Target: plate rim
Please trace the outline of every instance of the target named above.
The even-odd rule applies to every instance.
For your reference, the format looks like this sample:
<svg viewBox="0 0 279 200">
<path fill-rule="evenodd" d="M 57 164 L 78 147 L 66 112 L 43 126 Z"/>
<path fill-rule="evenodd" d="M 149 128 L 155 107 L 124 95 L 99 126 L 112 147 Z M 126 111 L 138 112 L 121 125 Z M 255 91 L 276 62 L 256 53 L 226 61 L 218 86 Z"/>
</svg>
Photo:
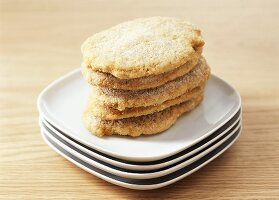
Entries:
<svg viewBox="0 0 279 200">
<path fill-rule="evenodd" d="M 81 151 L 102 161 L 120 168 L 131 170 L 144 171 L 153 170 L 163 168 L 173 164 L 177 163 L 186 158 L 204 149 L 209 145 L 217 140 L 233 128 L 237 123 L 241 123 L 241 117 L 240 112 L 238 116 L 233 122 L 230 123 L 228 127 L 215 137 L 204 144 L 193 150 L 180 156 L 175 157 L 168 160 L 153 164 L 139 164 L 139 162 L 135 162 L 133 163 L 128 161 L 122 162 L 120 159 L 116 160 L 114 160 L 118 158 L 111 157 L 111 158 L 101 154 L 96 150 L 94 149 L 95 152 L 86 148 L 91 148 L 89 147 L 84 147 L 77 143 L 72 138 L 68 138 L 62 133 L 58 130 L 56 130 L 52 127 L 49 126 L 52 126 L 46 123 L 49 123 L 42 118 L 38 118 L 44 127 L 46 126 L 53 133 L 49 133 L 57 136 L 55 137 L 58 137 L 62 140 L 67 142 L 74 146 Z M 219 127 L 221 128 L 217 130 L 206 138 L 204 140 L 211 136 L 221 129 L 223 127 Z M 190 148 L 185 149 L 182 152 Z M 196 144 L 194 144 L 191 147 L 192 147 Z M 203 140 L 199 141 L 202 142 Z M 181 152 L 177 153 L 180 154 Z M 177 155 L 176 153 L 174 156 Z"/>
<path fill-rule="evenodd" d="M 182 175 L 168 181 L 157 184 L 142 185 L 127 183 L 114 179 L 105 175 L 99 173 L 93 170 L 88 168 L 75 160 L 69 157 L 62 152 L 61 152 L 52 145 L 44 136 L 42 131 L 41 130 L 41 134 L 44 140 L 49 147 L 50 147 L 57 153 L 65 159 L 72 163 L 83 170 L 93 175 L 110 183 L 113 184 L 123 187 L 131 189 L 140 190 L 149 190 L 164 187 L 180 180 L 199 170 L 201 168 L 209 163 L 222 154 L 233 145 L 240 136 L 242 131 L 242 126 L 241 126 L 238 133 L 234 139 L 224 148 L 216 154 L 208 159 L 204 162 L 188 172 L 183 174 Z"/>
<path fill-rule="evenodd" d="M 239 130 L 241 126 L 242 123 L 240 119 L 236 125 L 236 127 L 232 128 L 220 138 L 214 142 L 214 143 L 204 149 L 201 150 L 196 153 L 195 153 L 193 157 L 183 159 L 182 161 L 177 164 L 174 164 L 169 167 L 170 168 L 166 167 L 165 169 L 154 172 L 143 173 L 129 172 L 125 171 L 125 169 L 119 170 L 103 164 L 93 160 L 85 155 L 83 155 L 66 144 L 64 144 L 57 139 L 49 133 L 48 132 L 47 130 L 42 127 L 42 129 L 47 138 L 56 144 L 56 145 L 65 150 L 69 153 L 82 160 L 90 165 L 112 174 L 122 177 L 126 178 L 135 179 L 145 179 L 158 178 L 158 177 L 167 175 L 186 167 L 196 161 L 206 156 L 224 143 L 231 137 L 236 134 Z"/>
</svg>

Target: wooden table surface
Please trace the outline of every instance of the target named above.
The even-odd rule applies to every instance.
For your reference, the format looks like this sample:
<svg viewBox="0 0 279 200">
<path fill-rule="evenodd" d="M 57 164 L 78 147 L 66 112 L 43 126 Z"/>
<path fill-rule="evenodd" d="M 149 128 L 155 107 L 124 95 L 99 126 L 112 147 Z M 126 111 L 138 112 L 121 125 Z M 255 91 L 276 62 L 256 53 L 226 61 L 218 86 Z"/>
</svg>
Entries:
<svg viewBox="0 0 279 200">
<path fill-rule="evenodd" d="M 279 199 L 279 55 L 279 2 L 266 0 L 262 1 L 201 1 L 152 1 L 148 0 L 134 1 L 27 1 L 0 1 L 0 145 L 0 199 L 6 199 L 157 199 Z M 38 112 L 36 108 L 36 99 L 40 91 L 48 84 L 60 76 L 78 67 L 81 62 L 80 45 L 89 35 L 123 21 L 139 17 L 154 16 L 158 15 L 182 17 L 201 27 L 206 43 L 204 54 L 212 68 L 213 73 L 223 78 L 236 87 L 241 94 L 243 102 L 243 128 L 242 135 L 236 143 L 220 157 L 194 174 L 168 187 L 151 191 L 135 191 L 119 187 L 106 182 L 78 168 L 57 154 L 44 143 L 40 135 L 38 124 Z"/>
</svg>

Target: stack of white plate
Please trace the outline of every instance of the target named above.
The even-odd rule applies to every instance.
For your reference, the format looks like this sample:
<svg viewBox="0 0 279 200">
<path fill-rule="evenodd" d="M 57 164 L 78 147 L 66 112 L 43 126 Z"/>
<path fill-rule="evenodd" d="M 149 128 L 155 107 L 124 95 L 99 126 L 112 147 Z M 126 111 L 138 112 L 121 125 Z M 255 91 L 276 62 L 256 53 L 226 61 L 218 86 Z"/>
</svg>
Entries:
<svg viewBox="0 0 279 200">
<path fill-rule="evenodd" d="M 220 155 L 234 143 L 239 136 L 241 131 L 241 100 L 238 92 L 227 83 L 221 79 L 213 75 L 207 83 L 204 100 L 197 108 L 179 118 L 176 124 L 163 133 L 152 136 L 143 136 L 136 138 L 114 136 L 99 138 L 89 133 L 84 127 L 82 121 L 82 113 L 91 90 L 88 85 L 84 80 L 79 69 L 66 75 L 49 85 L 40 95 L 38 99 L 38 107 L 40 114 L 39 122 L 42 135 L 46 143 L 54 150 L 65 158 L 79 167 L 100 178 L 117 185 L 129 188 L 142 190 L 159 188 L 173 183 L 187 176 L 196 171 Z"/>
</svg>

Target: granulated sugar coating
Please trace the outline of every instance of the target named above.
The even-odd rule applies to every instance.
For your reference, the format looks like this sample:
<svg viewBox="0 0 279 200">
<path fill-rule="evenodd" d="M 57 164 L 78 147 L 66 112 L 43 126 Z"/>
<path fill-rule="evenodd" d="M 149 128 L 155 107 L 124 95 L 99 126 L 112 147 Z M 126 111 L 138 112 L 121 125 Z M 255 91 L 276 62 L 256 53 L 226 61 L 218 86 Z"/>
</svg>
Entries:
<svg viewBox="0 0 279 200">
<path fill-rule="evenodd" d="M 94 70 L 109 73 L 120 79 L 135 78 L 153 75 L 157 75 L 174 69 L 186 63 L 187 61 L 198 58 L 201 52 L 198 50 L 205 44 L 200 34 L 200 30 L 189 23 L 183 20 L 165 17 L 152 17 L 150 18 L 142 18 L 122 23 L 104 31 L 98 33 L 88 38 L 83 44 L 81 48 L 85 64 L 89 66 Z"/>
</svg>

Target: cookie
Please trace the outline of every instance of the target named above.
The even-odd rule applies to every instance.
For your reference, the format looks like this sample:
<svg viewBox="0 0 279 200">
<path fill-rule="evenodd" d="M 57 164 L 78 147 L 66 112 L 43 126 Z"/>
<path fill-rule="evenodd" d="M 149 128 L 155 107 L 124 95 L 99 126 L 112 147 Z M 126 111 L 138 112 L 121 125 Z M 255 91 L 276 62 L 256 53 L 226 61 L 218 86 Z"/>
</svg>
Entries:
<svg viewBox="0 0 279 200">
<path fill-rule="evenodd" d="M 121 111 L 127 108 L 136 107 L 148 106 L 161 104 L 169 99 L 173 99 L 199 86 L 204 85 L 210 74 L 210 69 L 206 62 L 204 58 L 201 58 L 199 62 L 194 69 L 185 75 L 167 83 L 161 86 L 155 88 L 140 90 L 121 90 L 92 86 L 92 98 L 97 99 L 101 103 L 103 107 L 111 107 Z"/>
<path fill-rule="evenodd" d="M 157 87 L 162 85 L 168 82 L 184 75 L 193 69 L 196 64 L 197 64 L 198 60 L 199 59 L 196 59 L 189 61 L 185 64 L 173 70 L 157 75 L 145 76 L 145 77 L 129 79 L 121 79 L 117 78 L 110 74 L 92 70 L 92 68 L 88 66 L 83 63 L 82 66 L 82 73 L 87 82 L 93 85 L 110 88 L 116 89 L 129 90 L 138 90 Z"/>
<path fill-rule="evenodd" d="M 81 49 L 83 56 L 84 63 L 94 71 L 98 71 L 111 74 L 120 79 L 130 79 L 160 74 L 171 71 L 187 63 L 188 61 L 198 59 L 200 56 L 204 42 L 202 38 L 200 30 L 186 21 L 179 19 L 164 17 L 152 17 L 150 18 L 141 18 L 122 23 L 106 30 L 100 32 L 88 38 L 82 45 Z"/>
<path fill-rule="evenodd" d="M 167 108 L 181 103 L 191 99 L 196 98 L 203 95 L 204 90 L 204 86 L 200 86 L 202 87 L 197 87 L 190 91 L 185 93 L 182 95 L 173 99 L 168 100 L 158 105 L 153 105 L 145 107 L 139 107 L 127 108 L 122 111 L 120 111 L 116 109 L 108 107 L 104 107 L 101 102 L 98 102 L 98 100 L 94 98 L 90 97 L 88 101 L 87 108 L 94 116 L 99 118 L 103 120 L 111 120 L 135 117 L 146 115 L 161 111 Z"/>
<path fill-rule="evenodd" d="M 176 121 L 178 117 L 184 113 L 189 111 L 193 109 L 200 104 L 202 100 L 202 96 L 199 97 L 174 106 L 172 106 L 162 111 L 147 115 L 142 116 L 116 120 L 102 120 L 94 116 L 90 110 L 86 110 L 84 113 L 84 123 L 87 129 L 92 133 L 97 136 L 112 135 L 116 134 L 121 135 L 127 135 L 135 137 L 142 135 L 150 135 L 154 134 L 159 133 L 171 127 Z"/>
</svg>

